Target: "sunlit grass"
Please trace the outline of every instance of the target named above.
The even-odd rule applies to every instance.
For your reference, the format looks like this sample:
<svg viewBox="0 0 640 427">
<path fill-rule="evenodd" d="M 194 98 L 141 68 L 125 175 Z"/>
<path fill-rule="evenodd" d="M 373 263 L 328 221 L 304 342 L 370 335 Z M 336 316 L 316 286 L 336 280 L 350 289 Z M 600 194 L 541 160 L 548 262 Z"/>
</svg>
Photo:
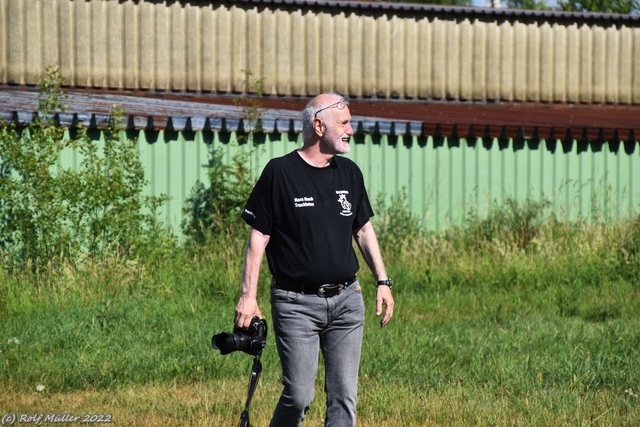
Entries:
<svg viewBox="0 0 640 427">
<path fill-rule="evenodd" d="M 367 427 L 388 426 L 550 426 L 592 425 L 597 426 L 634 426 L 640 416 L 638 397 L 621 390 L 606 390 L 581 393 L 571 390 L 550 390 L 546 394 L 534 391 L 515 397 L 506 392 L 497 394 L 480 385 L 457 383 L 438 390 L 417 388 L 405 383 L 384 383 L 373 381 L 365 377 L 361 382 L 358 425 Z M 3 409 L 20 414 L 47 413 L 68 413 L 81 416 L 87 414 L 111 414 L 115 425 L 140 426 L 172 425 L 205 426 L 237 425 L 246 395 L 246 381 L 236 380 L 213 382 L 204 381 L 193 384 L 181 384 L 169 383 L 138 385 L 107 390 L 87 390 L 58 393 L 23 391 L 16 393 L 1 393 Z M 252 426 L 267 426 L 279 392 L 279 384 L 271 379 L 261 381 L 250 411 Z M 322 387 L 316 386 L 318 401 L 308 415 L 304 425 L 319 427 L 323 425 Z M 557 407 L 558 401 L 567 403 Z"/>
<path fill-rule="evenodd" d="M 640 418 L 640 372 L 638 368 L 640 335 L 639 220 L 614 224 L 559 223 L 553 220 L 541 221 L 520 240 L 510 237 L 518 232 L 482 222 L 438 233 L 409 232 L 413 224 L 394 224 L 395 235 L 380 233 L 383 248 L 393 242 L 402 244 L 384 253 L 395 284 L 396 314 L 391 324 L 380 330 L 375 316 L 373 278 L 364 266 L 360 275 L 368 308 L 360 379 L 359 426 L 635 426 Z M 172 425 L 213 426 L 236 425 L 244 407 L 252 359 L 241 351 L 224 357 L 210 349 L 211 334 L 231 330 L 242 267 L 244 237 L 226 236 L 202 248 L 182 249 L 148 260 L 123 258 L 54 267 L 35 278 L 31 272 L 0 273 L 0 413 L 110 413 L 117 425 Z M 262 358 L 264 369 L 251 408 L 251 425 L 266 426 L 281 391 L 279 363 L 271 333 Z M 316 399 L 304 425 L 323 426 L 324 396 L 321 368 L 316 384 Z M 259 297 L 262 312 L 270 323 L 267 269 L 264 265 Z"/>
</svg>

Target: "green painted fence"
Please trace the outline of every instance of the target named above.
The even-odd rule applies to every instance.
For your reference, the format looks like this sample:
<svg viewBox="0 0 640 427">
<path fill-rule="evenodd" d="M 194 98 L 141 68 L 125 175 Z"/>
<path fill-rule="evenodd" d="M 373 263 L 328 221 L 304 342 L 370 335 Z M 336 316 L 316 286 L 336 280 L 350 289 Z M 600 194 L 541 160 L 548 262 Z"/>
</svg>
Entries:
<svg viewBox="0 0 640 427">
<path fill-rule="evenodd" d="M 427 229 L 439 230 L 461 221 L 466 213 L 473 212 L 483 215 L 494 201 L 498 203 L 509 197 L 519 200 L 531 199 L 550 199 L 557 214 L 563 219 L 601 218 L 613 221 L 637 213 L 640 206 L 640 153 L 636 145 L 609 143 L 598 144 L 575 141 L 538 142 L 526 141 L 474 140 L 407 136 L 363 135 L 352 136 L 352 151 L 347 155 L 361 166 L 372 201 L 383 193 L 387 200 L 403 191 L 411 210 L 422 218 Z M 129 138 L 137 138 L 141 159 L 147 172 L 148 185 L 147 193 L 153 195 L 166 194 L 172 197 L 160 213 L 169 224 L 179 231 L 182 218 L 182 208 L 194 185 L 199 180 L 206 182 L 206 166 L 210 150 L 221 148 L 227 161 L 239 150 L 247 151 L 256 179 L 268 160 L 285 154 L 301 146 L 301 134 L 293 132 L 258 135 L 253 143 L 238 143 L 238 135 L 232 132 L 159 132 L 136 131 L 127 133 Z M 60 160 L 61 166 L 74 166 L 79 161 L 75 153 L 65 153 Z"/>
</svg>

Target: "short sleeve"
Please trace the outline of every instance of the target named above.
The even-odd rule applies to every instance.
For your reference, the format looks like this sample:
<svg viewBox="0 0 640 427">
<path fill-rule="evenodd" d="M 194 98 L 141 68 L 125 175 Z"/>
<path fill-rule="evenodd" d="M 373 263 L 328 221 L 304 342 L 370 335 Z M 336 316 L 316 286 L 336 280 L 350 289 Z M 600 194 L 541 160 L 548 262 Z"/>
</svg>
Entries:
<svg viewBox="0 0 640 427">
<path fill-rule="evenodd" d="M 242 213 L 241 218 L 248 224 L 262 233 L 267 235 L 271 235 L 273 211 L 272 213 L 271 195 L 272 179 L 269 173 L 269 169 L 265 168 L 253 189 Z"/>
</svg>

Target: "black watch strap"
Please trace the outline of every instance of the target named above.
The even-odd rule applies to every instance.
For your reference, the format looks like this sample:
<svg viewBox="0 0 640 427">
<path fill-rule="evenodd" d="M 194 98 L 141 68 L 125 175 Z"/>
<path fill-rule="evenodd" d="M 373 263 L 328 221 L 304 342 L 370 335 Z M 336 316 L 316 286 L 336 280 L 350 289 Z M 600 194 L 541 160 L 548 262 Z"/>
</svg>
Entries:
<svg viewBox="0 0 640 427">
<path fill-rule="evenodd" d="M 382 285 L 387 286 L 390 288 L 392 288 L 392 281 L 391 279 L 387 279 L 385 280 L 378 280 L 376 283 L 376 287 L 380 286 Z"/>
</svg>

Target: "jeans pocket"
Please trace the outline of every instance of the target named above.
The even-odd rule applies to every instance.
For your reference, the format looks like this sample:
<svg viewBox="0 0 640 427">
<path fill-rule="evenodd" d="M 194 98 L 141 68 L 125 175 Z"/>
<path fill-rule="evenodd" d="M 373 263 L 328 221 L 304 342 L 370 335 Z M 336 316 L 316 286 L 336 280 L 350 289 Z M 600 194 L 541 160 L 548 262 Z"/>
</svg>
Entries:
<svg viewBox="0 0 640 427">
<path fill-rule="evenodd" d="M 272 286 L 271 289 L 271 304 L 280 303 L 288 303 L 296 301 L 300 294 L 296 292 L 289 291 L 277 288 Z"/>
<path fill-rule="evenodd" d="M 362 294 L 362 289 L 360 285 L 359 281 L 356 281 L 355 283 L 350 286 L 350 290 L 351 288 L 353 292 L 360 294 Z"/>
</svg>

